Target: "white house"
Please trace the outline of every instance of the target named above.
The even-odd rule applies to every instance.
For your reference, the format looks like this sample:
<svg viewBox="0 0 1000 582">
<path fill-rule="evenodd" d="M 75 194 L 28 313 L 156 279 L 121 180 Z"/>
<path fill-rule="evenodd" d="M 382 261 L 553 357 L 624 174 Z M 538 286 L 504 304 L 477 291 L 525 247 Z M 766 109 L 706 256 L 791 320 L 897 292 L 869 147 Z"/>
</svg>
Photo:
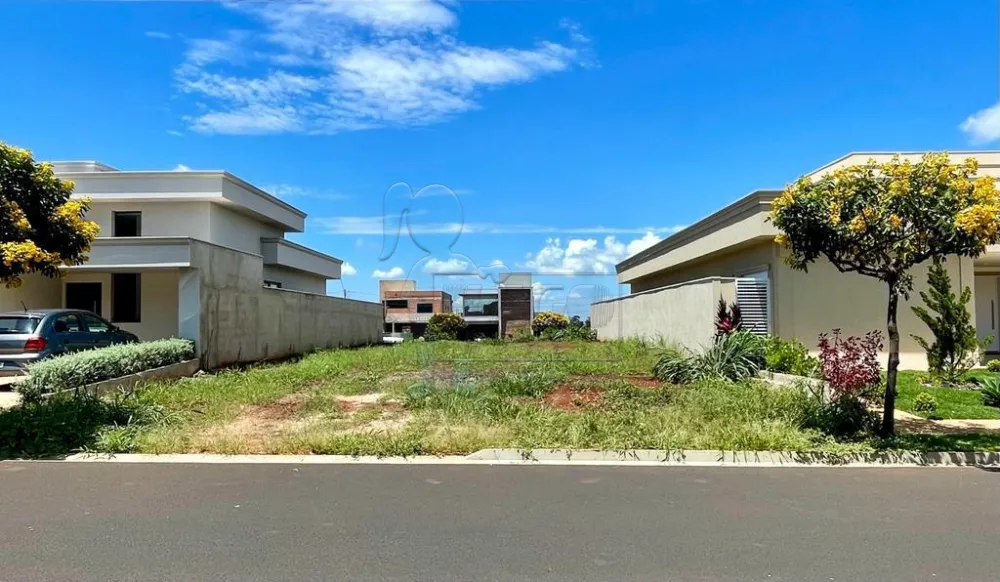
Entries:
<svg viewBox="0 0 1000 582">
<path fill-rule="evenodd" d="M 326 296 L 326 280 L 341 278 L 341 260 L 284 239 L 287 232 L 304 232 L 305 213 L 225 171 L 120 171 L 96 162 L 57 162 L 52 165 L 59 178 L 75 182 L 73 198 L 86 197 L 92 201 L 87 217 L 102 228 L 85 264 L 65 268 L 62 279 L 28 276 L 20 288 L 0 290 L 0 311 L 34 308 L 68 307 L 92 310 L 144 340 L 174 336 L 194 339 L 207 366 L 286 356 L 318 348 L 378 342 L 382 334 L 381 305 Z"/>
</svg>

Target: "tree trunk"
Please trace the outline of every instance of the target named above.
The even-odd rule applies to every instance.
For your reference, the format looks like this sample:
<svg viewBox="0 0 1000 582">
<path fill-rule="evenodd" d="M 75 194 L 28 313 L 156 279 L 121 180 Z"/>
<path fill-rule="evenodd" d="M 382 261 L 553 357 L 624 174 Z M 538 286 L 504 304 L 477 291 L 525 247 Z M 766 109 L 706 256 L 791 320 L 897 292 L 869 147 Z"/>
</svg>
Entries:
<svg viewBox="0 0 1000 582">
<path fill-rule="evenodd" d="M 889 297 L 887 315 L 887 328 L 889 344 L 889 354 L 884 402 L 884 413 L 879 435 L 885 439 L 894 435 L 894 411 L 899 360 L 899 335 L 897 323 L 898 300 L 899 296 L 897 283 L 889 283 Z"/>
</svg>

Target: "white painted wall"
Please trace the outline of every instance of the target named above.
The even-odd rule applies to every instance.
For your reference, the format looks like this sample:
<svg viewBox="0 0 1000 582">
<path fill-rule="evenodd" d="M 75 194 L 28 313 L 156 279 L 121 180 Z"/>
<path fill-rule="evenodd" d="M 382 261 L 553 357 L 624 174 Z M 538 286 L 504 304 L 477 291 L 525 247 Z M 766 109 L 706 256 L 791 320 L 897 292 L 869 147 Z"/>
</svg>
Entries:
<svg viewBox="0 0 1000 582">
<path fill-rule="evenodd" d="M 204 239 L 217 244 L 257 255 L 261 255 L 261 238 L 283 238 L 283 232 L 278 228 L 264 223 L 219 204 L 212 204 L 210 212 L 210 238 Z"/>
<path fill-rule="evenodd" d="M 282 283 L 282 288 L 287 289 L 322 295 L 326 295 L 326 278 L 301 271 L 273 265 L 265 265 L 263 271 L 263 276 L 264 280 L 276 281 Z"/>
<path fill-rule="evenodd" d="M 23 278 L 21 286 L 16 288 L 7 288 L 0 285 L 0 312 L 22 310 L 25 306 L 30 309 L 56 308 L 62 306 L 62 283 L 60 279 L 47 278 L 39 274 L 32 274 Z"/>
<path fill-rule="evenodd" d="M 210 219 L 210 208 L 215 205 L 209 202 L 191 202 L 165 201 L 159 202 L 131 203 L 127 202 L 93 202 L 85 218 L 97 222 L 101 228 L 100 237 L 113 237 L 113 211 L 142 211 L 141 236 L 184 236 L 204 240 L 211 240 Z"/>
<path fill-rule="evenodd" d="M 714 323 L 715 306 L 721 296 L 728 302 L 735 299 L 735 282 L 731 279 L 702 279 L 591 305 L 591 324 L 600 340 L 638 337 L 655 341 L 659 340 L 694 351 L 699 351 L 711 342 L 715 332 Z"/>
<path fill-rule="evenodd" d="M 141 272 L 141 289 L 140 322 L 113 322 L 118 326 L 137 335 L 142 341 L 178 336 L 178 287 L 179 275 L 176 269 Z M 101 316 L 112 322 L 111 273 L 99 273 L 74 272 L 66 275 L 62 282 L 99 282 L 102 286 L 102 299 Z M 65 284 L 60 290 L 61 296 L 56 306 L 65 306 Z"/>
</svg>

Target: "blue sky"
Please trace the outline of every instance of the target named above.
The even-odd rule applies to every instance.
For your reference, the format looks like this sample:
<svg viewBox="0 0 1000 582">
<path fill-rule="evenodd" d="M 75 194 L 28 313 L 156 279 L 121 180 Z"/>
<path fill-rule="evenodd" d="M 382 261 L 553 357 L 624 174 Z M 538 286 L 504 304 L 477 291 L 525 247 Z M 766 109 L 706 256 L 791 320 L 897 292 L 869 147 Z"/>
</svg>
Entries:
<svg viewBox="0 0 1000 582">
<path fill-rule="evenodd" d="M 353 273 L 342 280 L 350 296 L 376 300 L 378 273 L 410 273 L 429 288 L 434 270 L 487 268 L 537 271 L 539 283 L 555 286 L 540 306 L 583 312 L 594 294 L 618 294 L 612 273 L 615 262 L 756 188 L 777 187 L 850 151 L 992 148 L 999 137 L 997 3 L 983 0 L 958 3 L 849 1 L 745 2 L 618 0 L 577 2 L 325 1 L 289 3 L 145 2 L 73 2 L 5 0 L 0 8 L 0 35 L 9 49 L 0 81 L 0 139 L 31 149 L 39 159 L 95 159 L 123 169 L 226 169 L 275 193 L 310 214 L 306 233 L 292 238 L 348 261 Z M 382 261 L 384 208 L 397 218 L 404 207 L 423 250 L 404 233 L 391 256 Z M 440 184 L 408 201 L 410 190 Z"/>
</svg>

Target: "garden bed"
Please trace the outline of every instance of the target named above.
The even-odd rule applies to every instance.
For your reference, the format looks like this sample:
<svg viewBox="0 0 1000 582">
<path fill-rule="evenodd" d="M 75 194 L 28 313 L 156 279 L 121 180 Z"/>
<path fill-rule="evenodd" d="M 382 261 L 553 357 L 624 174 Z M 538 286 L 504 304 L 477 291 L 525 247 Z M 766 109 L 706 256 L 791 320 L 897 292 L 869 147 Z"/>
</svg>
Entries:
<svg viewBox="0 0 1000 582">
<path fill-rule="evenodd" d="M 900 371 L 898 379 L 898 392 L 896 408 L 914 414 L 919 414 L 914 405 L 917 395 L 924 392 L 933 396 L 937 404 L 936 417 L 943 419 L 1000 419 L 1000 409 L 987 406 L 983 403 L 983 398 L 978 390 L 964 388 L 952 388 L 929 385 L 930 381 L 928 374 L 914 371 Z M 982 376 L 983 372 L 972 372 L 972 376 Z"/>
</svg>

